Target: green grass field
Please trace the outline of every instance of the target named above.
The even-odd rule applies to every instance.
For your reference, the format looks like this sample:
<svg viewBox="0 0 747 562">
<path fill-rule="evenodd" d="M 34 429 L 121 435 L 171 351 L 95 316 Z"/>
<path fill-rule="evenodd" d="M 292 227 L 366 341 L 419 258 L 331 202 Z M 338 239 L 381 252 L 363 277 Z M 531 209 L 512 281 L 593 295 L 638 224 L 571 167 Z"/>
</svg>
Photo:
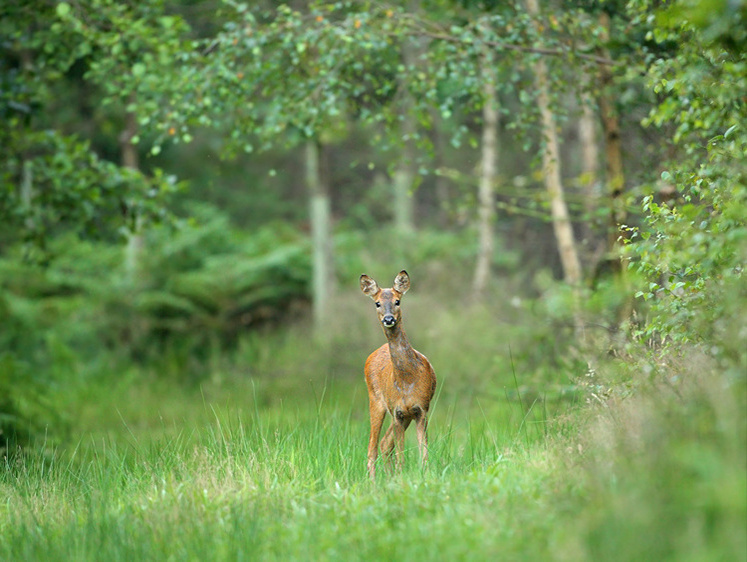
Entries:
<svg viewBox="0 0 747 562">
<path fill-rule="evenodd" d="M 492 426 L 486 419 L 473 426 L 454 420 L 435 420 L 431 427 L 431 464 L 422 472 L 414 443 L 408 446 L 405 472 L 389 476 L 382 465 L 378 483 L 370 484 L 365 468 L 365 449 L 368 429 L 365 417 L 331 398 L 307 410 L 289 407 L 245 411 L 217 410 L 205 404 L 206 425 L 174 434 L 166 427 L 162 439 L 142 441 L 134 428 L 117 437 L 86 435 L 69 459 L 19 460 L 2 474 L 2 539 L 0 558 L 11 560 L 67 559 L 115 560 L 152 559 L 375 559 L 414 556 L 444 559 L 547 556 L 553 549 L 554 524 L 563 514 L 572 486 L 553 477 L 554 455 L 542 441 L 522 433 L 522 439 L 511 439 L 505 428 Z"/>
<path fill-rule="evenodd" d="M 745 547 L 745 478 L 739 445 L 730 428 L 717 427 L 737 413 L 727 410 L 709 426 L 717 443 L 665 431 L 653 448 L 646 443 L 629 445 L 608 435 L 609 451 L 587 436 L 604 425 L 589 426 L 586 437 L 576 435 L 589 416 L 569 405 L 556 408 L 553 419 L 543 417 L 547 409 L 521 413 L 521 406 L 507 401 L 488 411 L 476 404 L 468 413 L 437 402 L 431 424 L 431 462 L 424 472 L 419 466 L 414 438 L 409 434 L 404 473 L 389 476 L 382 465 L 376 485 L 369 482 L 365 468 L 367 426 L 364 395 L 347 381 L 308 391 L 308 403 L 295 396 L 291 402 L 262 406 L 250 383 L 241 395 L 220 394 L 232 385 L 176 395 L 165 386 L 133 385 L 113 427 L 91 428 L 70 451 L 50 451 L 46 458 L 17 456 L 0 473 L 0 560 L 238 560 L 271 559 L 366 560 L 417 557 L 444 560 L 502 559 L 509 560 L 736 560 Z M 628 457 L 627 446 L 640 448 L 638 459 Z M 154 415 L 148 420 L 141 412 L 150 408 Z M 99 409 L 112 408 L 103 400 Z"/>
<path fill-rule="evenodd" d="M 110 366 L 70 366 L 81 374 L 51 397 L 67 415 L 63 439 L 41 437 L 23 454 L 4 457 L 0 477 L 0 560 L 385 560 L 399 558 L 450 560 L 743 560 L 747 558 L 747 462 L 744 379 L 725 376 L 708 363 L 684 362 L 677 382 L 653 383 L 621 374 L 614 362 L 602 363 L 593 381 L 553 348 L 553 328 L 522 327 L 530 320 L 524 312 L 523 325 L 512 323 L 511 311 L 448 313 L 414 297 L 409 304 L 411 339 L 435 364 L 440 383 L 430 416 L 430 464 L 421 471 L 413 429 L 408 432 L 404 473 L 391 475 L 382 463 L 375 485 L 367 476 L 368 404 L 361 366 L 366 355 L 382 338 L 378 326 L 362 313 L 343 318 L 338 329 L 347 336 L 321 352 L 309 345 L 304 327 L 248 337 L 231 357 L 216 356 L 199 383 L 173 380 L 184 367 L 164 352 L 163 364 L 112 372 Z M 620 379 L 637 381 L 636 393 L 599 394 L 600 387 Z M 576 391 L 566 394 L 559 383 L 575 381 Z"/>
</svg>

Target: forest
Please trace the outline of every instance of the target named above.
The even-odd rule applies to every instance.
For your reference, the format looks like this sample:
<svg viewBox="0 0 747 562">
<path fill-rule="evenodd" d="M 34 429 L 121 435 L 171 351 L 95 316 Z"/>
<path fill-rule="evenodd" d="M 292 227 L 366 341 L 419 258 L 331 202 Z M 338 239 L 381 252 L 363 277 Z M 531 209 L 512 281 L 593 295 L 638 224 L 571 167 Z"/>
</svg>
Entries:
<svg viewBox="0 0 747 562">
<path fill-rule="evenodd" d="M 414 556 L 439 560 L 747 560 L 747 7 L 745 0 L 366 0 L 316 1 L 159 0 L 25 0 L 0 6 L 0 560 L 377 560 Z M 379 455 L 373 482 L 366 465 L 370 423 L 364 364 L 388 333 L 359 279 L 366 273 L 382 287 L 401 287 L 403 269 L 410 275 L 400 309 L 409 341 L 430 360 L 438 380 L 428 416 L 429 462 L 421 464 L 415 423 L 406 435 L 403 455 Z"/>
</svg>

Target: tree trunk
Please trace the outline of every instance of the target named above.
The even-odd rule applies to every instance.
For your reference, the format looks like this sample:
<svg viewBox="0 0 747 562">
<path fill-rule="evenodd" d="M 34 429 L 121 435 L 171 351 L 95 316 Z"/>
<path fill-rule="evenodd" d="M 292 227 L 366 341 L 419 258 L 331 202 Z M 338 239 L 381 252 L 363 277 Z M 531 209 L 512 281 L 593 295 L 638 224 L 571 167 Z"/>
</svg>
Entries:
<svg viewBox="0 0 747 562">
<path fill-rule="evenodd" d="M 583 204 L 586 217 L 583 223 L 583 235 L 582 246 L 584 253 L 584 260 L 592 270 L 602 254 L 606 249 L 606 239 L 600 247 L 598 236 L 599 226 L 595 217 L 600 204 L 599 181 L 599 141 L 597 137 L 597 121 L 596 102 L 587 91 L 581 94 L 581 114 L 577 122 L 581 156 L 581 169 L 580 182 L 583 195 Z M 590 86 L 592 81 L 591 76 L 585 75 L 587 90 Z"/>
<path fill-rule="evenodd" d="M 26 150 L 23 154 L 22 172 L 20 189 L 21 203 L 23 207 L 22 212 L 27 213 L 25 224 L 29 231 L 33 231 L 35 225 L 35 221 L 32 217 L 32 204 L 34 197 L 34 184 L 33 161 Z M 30 50 L 23 49 L 20 55 L 21 61 L 24 71 L 31 72 L 33 63 Z M 26 115 L 27 125 L 30 121 L 30 115 Z"/>
<path fill-rule="evenodd" d="M 415 231 L 414 208 L 414 190 L 415 174 L 413 158 L 415 153 L 410 146 L 411 142 L 406 140 L 402 153 L 401 159 L 393 178 L 393 189 L 394 221 L 396 229 L 401 233 L 408 234 Z M 412 119 L 409 115 L 405 115 L 403 126 L 403 136 L 407 137 L 405 130 L 410 130 Z"/>
<path fill-rule="evenodd" d="M 449 207 L 451 203 L 449 184 L 449 179 L 441 173 L 437 172 L 434 178 L 434 188 L 436 199 L 439 209 L 439 218 L 438 223 L 443 228 L 447 228 L 451 222 L 449 216 Z M 443 128 L 443 121 L 437 109 L 431 109 L 431 117 L 433 124 L 433 137 L 435 168 L 438 171 L 446 167 L 446 161 L 445 157 L 447 150 Z"/>
<path fill-rule="evenodd" d="M 416 175 L 415 158 L 415 137 L 417 133 L 417 125 L 414 114 L 414 99 L 407 87 L 406 80 L 400 78 L 401 114 L 401 132 L 403 147 L 398 165 L 393 177 L 393 188 L 394 220 L 397 231 L 402 234 L 409 234 L 415 231 L 415 206 L 414 191 Z M 406 38 L 402 44 L 402 58 L 406 69 L 411 69 L 416 63 L 416 48 L 411 39 Z M 408 7 L 409 13 L 417 13 L 419 0 L 410 0 Z"/>
<path fill-rule="evenodd" d="M 315 140 L 308 140 L 305 146 L 306 182 L 309 193 L 310 217 L 312 240 L 312 307 L 315 335 L 323 340 L 325 335 L 329 333 L 330 307 L 330 296 L 334 294 L 335 280 L 332 251 L 331 216 L 331 206 L 326 175 L 323 171 L 323 158 L 324 148 Z"/>
<path fill-rule="evenodd" d="M 26 227 L 30 230 L 33 230 L 34 225 L 34 221 L 31 217 L 32 202 L 34 197 L 33 182 L 33 164 L 31 159 L 24 159 L 23 163 L 20 194 L 24 213 L 28 213 L 25 223 Z"/>
<path fill-rule="evenodd" d="M 600 65 L 600 89 L 599 102 L 601 121 L 605 139 L 605 154 L 607 189 L 610 211 L 607 244 L 607 262 L 618 275 L 618 279 L 626 298 L 618 313 L 618 318 L 621 323 L 626 322 L 633 314 L 633 299 L 628 272 L 622 258 L 623 240 L 630 234 L 620 228 L 627 222 L 627 213 L 623 197 L 625 182 L 622 153 L 622 141 L 618 116 L 611 93 L 613 78 L 610 68 L 606 65 Z M 605 43 L 609 41 L 610 17 L 603 10 L 598 17 L 603 30 L 602 39 Z M 602 48 L 601 53 L 609 59 L 608 49 Z"/>
<path fill-rule="evenodd" d="M 539 58 L 534 65 L 535 82 L 537 91 L 537 101 L 541 116 L 542 134 L 545 146 L 542 154 L 543 172 L 546 188 L 549 194 L 554 232 L 560 255 L 565 281 L 575 287 L 579 287 L 582 279 L 581 269 L 567 205 L 565 199 L 561 176 L 558 144 L 555 119 L 550 104 L 548 70 L 544 59 Z M 537 0 L 526 0 L 528 9 L 531 15 L 536 16 L 540 13 Z"/>
<path fill-rule="evenodd" d="M 612 75 L 609 68 L 605 65 L 601 65 L 600 72 L 600 88 L 599 103 L 601 118 L 605 139 L 605 155 L 607 182 L 607 190 L 610 201 L 610 229 L 608 239 L 608 249 L 612 262 L 620 264 L 613 256 L 619 255 L 618 239 L 622 233 L 619 228 L 626 222 L 627 214 L 622 197 L 624 188 L 624 178 L 621 137 L 618 116 L 610 95 L 610 88 L 612 84 Z M 604 31 L 603 40 L 607 42 L 610 24 L 609 15 L 603 11 L 600 15 L 600 22 Z M 606 49 L 602 49 L 602 56 L 610 57 Z"/>
<path fill-rule="evenodd" d="M 584 207 L 587 214 L 591 215 L 597 210 L 599 195 L 597 190 L 599 177 L 599 151 L 596 127 L 597 117 L 591 96 L 584 94 L 581 100 L 582 112 L 578 122 L 578 131 L 581 147 L 581 157 L 582 169 L 581 174 L 584 199 Z"/>
<path fill-rule="evenodd" d="M 493 80 L 486 80 L 484 89 L 485 95 L 483 110 L 482 150 L 481 172 L 478 190 L 478 215 L 479 247 L 473 285 L 475 299 L 479 301 L 483 298 L 490 278 L 490 271 L 494 250 L 494 236 L 493 227 L 495 216 L 494 186 L 496 174 L 498 114 L 495 87 Z"/>
<path fill-rule="evenodd" d="M 135 282 L 144 245 L 144 239 L 141 231 L 142 225 L 142 219 L 136 215 L 132 220 L 127 236 L 127 244 L 125 250 L 125 273 L 129 282 Z M 137 134 L 138 126 L 135 112 L 126 112 L 124 128 L 119 137 L 122 165 L 133 170 L 139 170 L 139 158 L 136 146 L 131 142 Z M 129 98 L 130 102 L 134 101 L 134 94 Z"/>
</svg>

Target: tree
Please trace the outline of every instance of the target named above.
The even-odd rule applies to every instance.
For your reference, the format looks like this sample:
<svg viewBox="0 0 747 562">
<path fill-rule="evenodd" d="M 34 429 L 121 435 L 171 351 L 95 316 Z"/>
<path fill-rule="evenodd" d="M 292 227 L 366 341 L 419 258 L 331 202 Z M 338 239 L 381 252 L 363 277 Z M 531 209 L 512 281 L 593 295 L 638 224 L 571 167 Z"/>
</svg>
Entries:
<svg viewBox="0 0 747 562">
<path fill-rule="evenodd" d="M 728 373 L 744 380 L 747 358 L 740 331 L 744 325 L 744 304 L 747 300 L 743 278 L 747 247 L 747 170 L 743 162 L 747 153 L 747 108 L 742 93 L 747 90 L 747 7 L 731 7 L 713 2 L 705 2 L 701 5 L 679 2 L 658 10 L 656 22 L 649 33 L 652 43 L 642 46 L 641 60 L 645 60 L 648 84 L 659 100 L 644 122 L 649 126 L 672 131 L 673 157 L 661 174 L 661 181 L 674 186 L 674 193 L 663 198 L 653 181 L 642 202 L 646 222 L 634 232 L 628 244 L 630 266 L 645 276 L 645 283 L 635 295 L 648 302 L 651 309 L 650 317 L 639 333 L 658 343 L 703 345 L 705 352 L 720 361 Z M 651 6 L 648 1 L 635 2 L 635 23 L 643 27 Z M 663 43 L 673 49 L 664 57 L 658 49 Z"/>
<path fill-rule="evenodd" d="M 329 322 L 332 318 L 331 298 L 334 294 L 336 285 L 334 269 L 331 228 L 331 205 L 329 193 L 328 176 L 325 172 L 324 145 L 316 140 L 308 140 L 305 145 L 306 181 L 309 197 L 309 213 L 312 231 L 311 241 L 312 249 L 312 301 L 315 332 L 321 338 L 330 332 Z"/>
<path fill-rule="evenodd" d="M 417 118 L 414 109 L 415 103 L 412 92 L 408 89 L 406 80 L 400 75 L 398 92 L 400 108 L 399 113 L 400 129 L 402 150 L 398 159 L 393 179 L 394 194 L 393 198 L 395 226 L 401 235 L 407 236 L 415 231 L 415 220 L 414 189 L 417 176 L 416 157 Z M 402 61 L 407 73 L 417 72 L 417 48 L 412 38 L 404 37 L 401 44 Z M 407 9 L 412 12 L 418 10 L 419 0 L 409 0 Z"/>
<path fill-rule="evenodd" d="M 131 166 L 119 166 L 103 159 L 91 150 L 90 143 L 75 135 L 47 128 L 45 111 L 56 103 L 53 85 L 62 80 L 76 63 L 87 64 L 86 80 L 98 85 L 111 84 L 103 103 L 111 102 L 122 92 L 134 91 L 130 81 L 118 81 L 117 69 L 107 65 L 115 58 L 117 33 L 96 22 L 83 23 L 73 17 L 73 7 L 65 2 L 51 5 L 43 1 L 10 6 L 0 24 L 3 36 L 7 38 L 0 68 L 3 83 L 8 84 L 0 101 L 0 109 L 5 121 L 0 140 L 5 148 L 1 157 L 3 194 L 0 198 L 0 215 L 6 230 L 44 250 L 49 237 L 63 229 L 70 229 L 82 236 L 110 236 L 133 228 L 139 217 L 153 219 L 163 216 L 163 197 L 173 190 L 173 183 L 158 170 L 148 177 Z M 139 21 L 122 6 L 104 2 L 95 13 L 104 20 L 116 11 L 119 16 L 118 26 L 132 29 L 130 37 L 150 35 L 137 25 Z M 162 35 L 156 42 L 163 50 L 173 43 Z M 134 73 L 145 67 L 141 62 L 131 65 Z M 140 48 L 140 55 L 148 56 L 147 50 Z M 108 45 L 101 42 L 104 37 L 109 39 Z"/>
<path fill-rule="evenodd" d="M 626 222 L 627 216 L 623 195 L 625 186 L 625 178 L 623 166 L 621 131 L 617 112 L 614 106 L 611 90 L 613 83 L 613 78 L 610 68 L 606 65 L 599 67 L 598 74 L 600 83 L 599 88 L 598 100 L 605 143 L 605 159 L 607 191 L 610 217 L 607 249 L 619 271 L 619 258 L 620 254 L 618 240 L 625 233 L 620 230 Z M 601 11 L 599 17 L 601 33 L 600 38 L 603 43 L 608 43 L 610 39 L 610 17 L 607 12 Z M 609 54 L 605 46 L 601 46 L 600 53 L 604 56 L 609 58 Z"/>
<path fill-rule="evenodd" d="M 566 281 L 578 287 L 582 276 L 560 173 L 551 79 L 546 60 L 555 60 L 574 68 L 584 64 L 610 64 L 609 59 L 595 52 L 593 41 L 572 43 L 559 24 L 554 25 L 550 38 L 539 30 L 544 16 L 537 9 L 526 11 L 510 5 L 469 18 L 462 12 L 442 9 L 410 11 L 401 7 L 340 2 L 315 4 L 301 11 L 284 6 L 258 16 L 244 4 L 231 4 L 225 27 L 217 34 L 180 55 L 180 65 L 162 93 L 170 102 L 155 108 L 148 127 L 159 135 L 156 143 L 190 138 L 195 127 L 210 126 L 225 132 L 229 152 L 248 152 L 273 146 L 291 146 L 319 136 L 320 132 L 352 118 L 380 132 L 372 138 L 393 140 L 392 144 L 403 156 L 395 184 L 409 187 L 396 190 L 407 197 L 394 197 L 398 223 L 404 228 L 409 224 L 413 137 L 427 144 L 417 129 L 431 127 L 435 115 L 448 119 L 457 111 L 464 115 L 482 105 L 485 78 L 481 61 L 487 48 L 493 55 L 497 71 L 504 77 L 498 87 L 511 99 L 518 99 L 518 111 L 507 118 L 507 127 L 525 131 L 537 118 L 532 96 L 527 95 L 524 67 L 533 65 L 542 127 L 543 165 L 552 220 Z M 418 65 L 412 65 L 413 55 L 406 46 L 419 41 Z M 597 29 L 578 28 L 591 38 Z"/>
<path fill-rule="evenodd" d="M 497 144 L 498 132 L 498 117 L 497 96 L 495 92 L 495 84 L 491 57 L 486 57 L 484 62 L 486 79 L 484 86 L 483 117 L 481 171 L 478 190 L 478 213 L 479 245 L 473 285 L 474 294 L 477 301 L 483 297 L 488 284 L 494 249 L 494 241 L 493 224 L 496 215 L 494 189 L 496 178 L 496 164 L 498 148 Z"/>
<path fill-rule="evenodd" d="M 7 267 L 21 246 L 24 259 L 47 266 L 56 258 L 53 238 L 72 233 L 78 237 L 120 241 L 142 224 L 167 218 L 166 203 L 176 183 L 157 169 L 147 174 L 140 172 L 132 135 L 137 125 L 127 95 L 134 95 L 147 70 L 142 60 L 130 59 L 122 73 L 121 56 L 125 44 L 134 48 L 138 56 L 152 57 L 155 51 L 163 64 L 180 31 L 175 18 L 166 17 L 158 3 L 142 3 L 139 16 L 125 4 L 106 2 L 72 4 L 32 0 L 3 6 L 0 28 L 0 113 L 4 124 L 0 131 L 0 254 Z M 31 320 L 35 314 L 15 309 L 12 283 L 4 279 L 0 289 L 0 314 L 4 328 L 0 352 L 3 373 L 0 382 L 0 448 L 18 445 L 48 424 L 60 428 L 60 420 L 48 394 L 54 369 L 49 368 L 53 338 Z M 78 102 L 70 93 L 78 88 L 94 98 L 96 107 L 119 101 L 120 118 L 126 113 L 128 138 L 122 144 L 122 165 L 104 158 L 85 135 L 79 123 L 67 123 L 60 117 Z M 63 293 L 79 291 L 66 270 Z M 47 268 L 28 269 L 24 270 L 43 279 Z M 30 310 L 45 298 L 36 294 Z M 152 68 L 152 78 L 159 75 L 158 68 Z M 29 330 L 28 323 L 43 330 Z M 161 33 L 153 33 L 152 23 Z"/>
<path fill-rule="evenodd" d="M 582 273 L 569 213 L 561 180 L 560 159 L 556 129 L 557 127 L 550 100 L 550 89 L 547 66 L 543 58 L 538 58 L 533 66 L 537 93 L 537 103 L 540 110 L 543 142 L 542 159 L 542 167 L 544 180 L 549 196 L 554 230 L 563 267 L 565 282 L 574 287 L 578 287 L 582 279 Z M 537 0 L 527 0 L 527 7 L 530 15 L 537 17 L 539 13 L 539 5 Z"/>
</svg>

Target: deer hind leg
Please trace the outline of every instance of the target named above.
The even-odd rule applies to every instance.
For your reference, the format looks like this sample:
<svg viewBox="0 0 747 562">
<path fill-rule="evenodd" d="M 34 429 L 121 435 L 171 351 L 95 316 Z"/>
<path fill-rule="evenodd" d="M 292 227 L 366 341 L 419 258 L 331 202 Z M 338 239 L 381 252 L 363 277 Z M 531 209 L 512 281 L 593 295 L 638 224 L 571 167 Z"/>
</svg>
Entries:
<svg viewBox="0 0 747 562">
<path fill-rule="evenodd" d="M 378 404 L 372 401 L 370 404 L 370 416 L 371 428 L 368 449 L 368 462 L 367 464 L 369 475 L 372 481 L 375 480 L 375 464 L 378 456 L 379 438 L 386 413 L 386 409 L 382 407 Z"/>
</svg>

